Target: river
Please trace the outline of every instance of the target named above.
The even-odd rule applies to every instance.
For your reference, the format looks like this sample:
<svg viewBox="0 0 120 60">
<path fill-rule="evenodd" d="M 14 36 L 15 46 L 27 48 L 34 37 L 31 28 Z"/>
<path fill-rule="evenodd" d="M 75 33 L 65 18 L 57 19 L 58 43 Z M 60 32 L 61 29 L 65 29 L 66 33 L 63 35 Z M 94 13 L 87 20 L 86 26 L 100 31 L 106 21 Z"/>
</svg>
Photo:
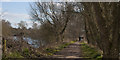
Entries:
<svg viewBox="0 0 120 60">
<path fill-rule="evenodd" d="M 33 47 L 36 48 L 38 48 L 45 45 L 47 43 L 45 41 L 41 40 L 36 40 L 29 37 L 23 37 L 24 42 L 25 41 Z M 15 36 L 13 38 L 14 41 L 19 41 L 21 39 L 19 37 Z"/>
</svg>

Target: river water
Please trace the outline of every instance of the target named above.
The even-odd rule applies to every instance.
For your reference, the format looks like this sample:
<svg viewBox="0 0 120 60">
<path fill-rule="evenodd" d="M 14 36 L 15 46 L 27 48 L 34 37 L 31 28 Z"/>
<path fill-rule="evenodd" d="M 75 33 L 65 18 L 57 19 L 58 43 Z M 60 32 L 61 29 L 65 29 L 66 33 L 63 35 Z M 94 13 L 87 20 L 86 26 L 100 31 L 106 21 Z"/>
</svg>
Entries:
<svg viewBox="0 0 120 60">
<path fill-rule="evenodd" d="M 45 41 L 41 40 L 36 40 L 29 37 L 23 37 L 24 42 L 25 41 L 33 47 L 36 48 L 38 48 L 45 45 L 47 43 Z M 20 40 L 20 38 L 16 36 L 15 37 L 14 35 L 13 40 L 18 41 Z"/>
</svg>

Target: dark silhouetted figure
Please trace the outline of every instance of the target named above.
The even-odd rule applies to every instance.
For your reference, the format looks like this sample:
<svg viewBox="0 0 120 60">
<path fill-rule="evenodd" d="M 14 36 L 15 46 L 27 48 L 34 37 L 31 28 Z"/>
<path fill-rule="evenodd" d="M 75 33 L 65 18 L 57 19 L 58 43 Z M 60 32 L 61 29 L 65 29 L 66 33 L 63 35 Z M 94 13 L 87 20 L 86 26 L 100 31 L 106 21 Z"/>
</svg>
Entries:
<svg viewBox="0 0 120 60">
<path fill-rule="evenodd" d="M 79 41 L 81 41 L 83 38 L 84 37 L 79 37 Z"/>
</svg>

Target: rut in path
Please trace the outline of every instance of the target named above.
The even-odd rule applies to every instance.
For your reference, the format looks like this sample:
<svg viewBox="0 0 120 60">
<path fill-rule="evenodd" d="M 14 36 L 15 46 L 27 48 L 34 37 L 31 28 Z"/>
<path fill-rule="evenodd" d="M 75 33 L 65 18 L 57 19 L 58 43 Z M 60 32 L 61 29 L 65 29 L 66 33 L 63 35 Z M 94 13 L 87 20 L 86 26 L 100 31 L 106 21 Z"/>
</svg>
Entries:
<svg viewBox="0 0 120 60">
<path fill-rule="evenodd" d="M 71 44 L 65 48 L 58 52 L 54 55 L 52 56 L 55 58 L 78 58 L 82 57 L 81 51 L 80 48 L 80 42 L 78 41 L 76 42 L 72 44 Z"/>
</svg>

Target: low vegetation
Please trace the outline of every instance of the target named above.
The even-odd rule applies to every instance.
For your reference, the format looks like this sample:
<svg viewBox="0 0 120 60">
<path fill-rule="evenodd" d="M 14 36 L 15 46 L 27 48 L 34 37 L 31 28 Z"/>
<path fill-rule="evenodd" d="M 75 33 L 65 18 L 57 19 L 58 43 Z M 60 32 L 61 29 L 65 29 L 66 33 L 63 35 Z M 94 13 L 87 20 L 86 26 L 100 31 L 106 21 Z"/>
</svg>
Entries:
<svg viewBox="0 0 120 60">
<path fill-rule="evenodd" d="M 21 53 L 17 52 L 12 52 L 14 53 L 10 53 L 8 57 L 9 59 L 9 57 L 12 58 L 23 58 L 25 57 L 21 56 Z"/>
<path fill-rule="evenodd" d="M 101 54 L 102 53 L 98 51 L 98 49 L 91 47 L 85 43 L 80 43 L 81 45 L 81 49 L 83 53 L 83 57 L 84 56 L 87 58 L 97 59 L 102 58 Z"/>
<path fill-rule="evenodd" d="M 77 41 L 71 41 L 68 43 L 60 44 L 59 46 L 51 48 L 47 48 L 43 49 L 43 53 L 41 50 L 41 52 L 37 51 L 37 52 L 30 50 L 32 49 L 27 48 L 23 48 L 22 51 L 18 52 L 18 51 L 11 52 L 6 55 L 3 55 L 3 60 L 6 60 L 8 58 L 21 58 L 34 57 L 34 58 L 37 57 L 48 57 L 52 55 L 66 47 L 70 44 L 74 43 L 75 42 Z"/>
</svg>

